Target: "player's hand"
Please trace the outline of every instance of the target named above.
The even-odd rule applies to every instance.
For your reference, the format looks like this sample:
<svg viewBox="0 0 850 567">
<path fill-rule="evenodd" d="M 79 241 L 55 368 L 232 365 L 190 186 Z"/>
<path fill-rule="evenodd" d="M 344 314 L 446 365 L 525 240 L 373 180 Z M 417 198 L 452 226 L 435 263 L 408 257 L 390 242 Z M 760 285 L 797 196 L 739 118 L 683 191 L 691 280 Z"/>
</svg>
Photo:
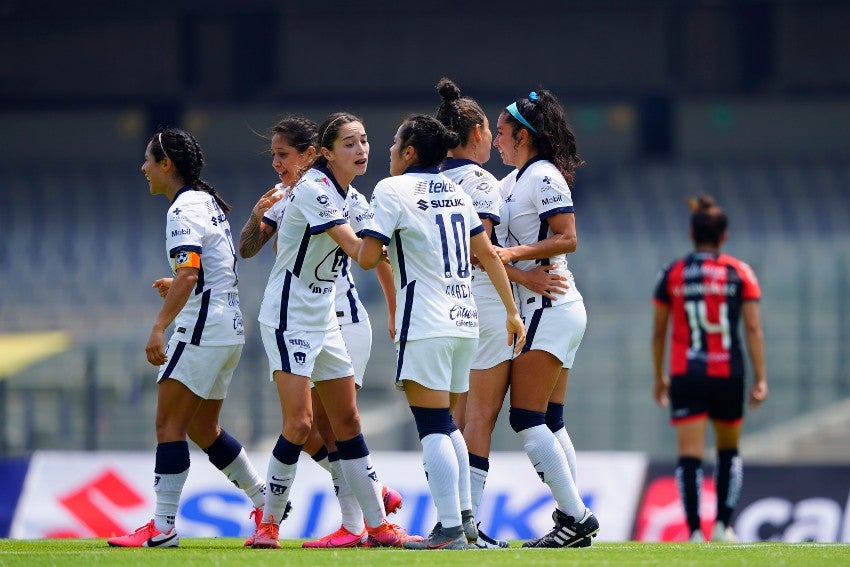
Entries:
<svg viewBox="0 0 850 567">
<path fill-rule="evenodd" d="M 396 332 L 395 323 L 395 318 L 393 313 L 388 316 L 388 333 L 391 341 L 395 341 Z"/>
<path fill-rule="evenodd" d="M 510 345 L 514 344 L 514 354 L 519 354 L 526 342 L 526 330 L 521 317 L 518 313 L 511 315 L 509 315 L 506 321 L 506 326 L 508 335 L 507 344 Z"/>
<path fill-rule="evenodd" d="M 556 295 L 563 295 L 570 287 L 565 276 L 561 274 L 549 272 L 558 266 L 550 264 L 537 266 L 533 269 L 525 272 L 525 280 L 522 285 L 534 292 L 540 294 L 549 299 L 556 299 Z"/>
<path fill-rule="evenodd" d="M 662 407 L 667 407 L 669 404 L 669 380 L 668 376 L 664 375 L 660 379 L 656 378 L 653 390 L 654 397 L 657 404 Z"/>
<path fill-rule="evenodd" d="M 160 297 L 165 298 L 173 282 L 173 278 L 160 278 L 155 280 L 151 287 L 156 289 L 160 296 Z"/>
<path fill-rule="evenodd" d="M 153 329 L 149 338 L 145 349 L 148 362 L 155 366 L 159 366 L 165 363 L 168 359 L 164 347 L 164 332 L 155 329 Z"/>
<path fill-rule="evenodd" d="M 496 246 L 494 248 L 496 253 L 499 257 L 503 264 L 508 264 L 514 260 L 514 255 L 511 248 L 504 248 Z"/>
<path fill-rule="evenodd" d="M 749 404 L 750 409 L 755 409 L 759 407 L 762 402 L 766 399 L 768 392 L 767 382 L 763 380 L 754 383 L 749 396 Z"/>
<path fill-rule="evenodd" d="M 260 221 L 264 215 L 273 205 L 284 197 L 284 193 L 275 187 L 273 187 L 266 192 L 257 202 L 252 209 L 252 214 Z"/>
</svg>

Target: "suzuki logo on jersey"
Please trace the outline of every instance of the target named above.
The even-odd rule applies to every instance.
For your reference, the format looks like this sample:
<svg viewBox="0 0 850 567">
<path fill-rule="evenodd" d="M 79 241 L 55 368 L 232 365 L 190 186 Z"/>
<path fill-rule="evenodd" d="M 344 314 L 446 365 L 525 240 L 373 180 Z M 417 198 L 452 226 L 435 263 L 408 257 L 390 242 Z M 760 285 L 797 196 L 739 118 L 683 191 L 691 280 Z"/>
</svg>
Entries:
<svg viewBox="0 0 850 567">
<path fill-rule="evenodd" d="M 419 209 L 423 210 L 424 211 L 428 209 L 428 203 L 425 201 L 420 199 L 417 203 Z"/>
<path fill-rule="evenodd" d="M 221 214 L 212 216 L 211 218 L 211 222 L 213 226 L 217 226 L 226 222 L 226 217 L 223 213 Z"/>
<path fill-rule="evenodd" d="M 172 238 L 179 236 L 187 236 L 191 234 L 191 229 L 187 228 L 182 228 L 180 229 L 172 230 L 171 235 Z"/>
<path fill-rule="evenodd" d="M 294 359 L 297 364 L 302 365 L 305 363 L 306 359 L 306 354 L 303 352 L 296 352 L 292 355 Z M 271 485 L 269 486 L 273 486 L 275 485 Z"/>
<path fill-rule="evenodd" d="M 431 200 L 430 203 L 431 207 L 437 208 L 452 207 L 457 207 L 463 205 L 463 200 L 460 198 L 456 198 L 454 199 L 449 199 Z"/>
</svg>

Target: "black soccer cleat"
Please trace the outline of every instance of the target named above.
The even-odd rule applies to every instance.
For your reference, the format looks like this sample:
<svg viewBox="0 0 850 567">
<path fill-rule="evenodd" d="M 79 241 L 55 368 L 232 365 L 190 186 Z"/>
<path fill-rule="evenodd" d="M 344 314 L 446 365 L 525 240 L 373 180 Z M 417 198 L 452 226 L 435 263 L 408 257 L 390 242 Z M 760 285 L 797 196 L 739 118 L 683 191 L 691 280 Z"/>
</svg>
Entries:
<svg viewBox="0 0 850 567">
<path fill-rule="evenodd" d="M 582 519 L 577 521 L 574 517 L 567 515 L 557 509 L 552 514 L 555 525 L 550 532 L 539 538 L 524 542 L 521 547 L 537 548 L 589 547 L 592 536 L 595 537 L 599 530 L 599 523 L 595 516 L 587 508 Z"/>
</svg>

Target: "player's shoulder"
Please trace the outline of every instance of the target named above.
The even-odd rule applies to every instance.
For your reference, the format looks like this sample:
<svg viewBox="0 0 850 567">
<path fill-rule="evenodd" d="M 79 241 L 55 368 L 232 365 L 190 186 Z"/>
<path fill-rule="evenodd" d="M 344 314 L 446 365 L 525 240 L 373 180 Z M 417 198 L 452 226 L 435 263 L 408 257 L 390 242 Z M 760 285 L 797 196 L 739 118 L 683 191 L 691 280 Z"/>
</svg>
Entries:
<svg viewBox="0 0 850 567">
<path fill-rule="evenodd" d="M 746 262 L 734 256 L 726 254 L 720 254 L 718 257 L 718 262 L 734 269 L 746 277 L 754 279 L 755 277 L 755 273 L 751 266 Z"/>
<path fill-rule="evenodd" d="M 215 210 L 215 203 L 211 195 L 203 191 L 188 189 L 180 191 L 170 205 L 168 211 L 168 221 L 179 221 L 195 217 L 202 213 L 205 216 Z"/>
</svg>

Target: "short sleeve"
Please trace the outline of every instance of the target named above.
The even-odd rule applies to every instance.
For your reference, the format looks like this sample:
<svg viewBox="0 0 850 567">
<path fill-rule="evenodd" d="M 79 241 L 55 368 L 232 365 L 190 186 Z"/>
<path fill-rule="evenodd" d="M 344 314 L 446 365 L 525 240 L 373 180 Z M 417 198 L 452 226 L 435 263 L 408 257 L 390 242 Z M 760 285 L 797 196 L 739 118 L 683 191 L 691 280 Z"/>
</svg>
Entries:
<svg viewBox="0 0 850 567">
<path fill-rule="evenodd" d="M 371 236 L 388 245 L 394 231 L 400 226 L 401 208 L 398 195 L 394 192 L 389 179 L 384 179 L 377 184 L 373 193 L 370 204 L 372 211 L 371 221 L 362 231 L 362 236 Z"/>
<path fill-rule="evenodd" d="M 540 220 L 544 220 L 556 214 L 563 213 L 574 213 L 574 208 L 570 190 L 565 180 L 559 175 L 553 175 L 547 174 L 534 180 L 534 188 L 533 192 L 536 203 L 535 203 Z"/>
<path fill-rule="evenodd" d="M 169 257 L 175 257 L 180 251 L 190 251 L 202 253 L 202 245 L 208 215 L 206 208 L 200 210 L 196 207 L 178 205 L 169 209 L 166 227 L 166 238 Z"/>
</svg>

